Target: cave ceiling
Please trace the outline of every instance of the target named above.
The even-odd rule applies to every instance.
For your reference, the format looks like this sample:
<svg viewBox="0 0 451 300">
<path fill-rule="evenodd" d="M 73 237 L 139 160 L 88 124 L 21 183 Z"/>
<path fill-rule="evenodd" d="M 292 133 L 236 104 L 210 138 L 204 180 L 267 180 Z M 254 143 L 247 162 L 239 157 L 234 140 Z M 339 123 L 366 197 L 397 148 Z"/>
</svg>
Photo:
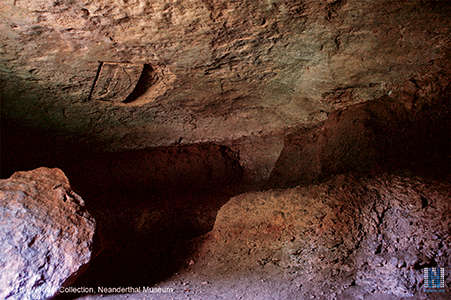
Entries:
<svg viewBox="0 0 451 300">
<path fill-rule="evenodd" d="M 266 0 L 253 1 L 161 0 L 148 1 L 128 0 L 83 0 L 5 0 L 0 2 L 0 81 L 3 119 L 97 143 L 112 151 L 201 142 L 230 143 L 235 140 L 282 134 L 289 128 L 309 127 L 326 120 L 331 112 L 364 102 L 377 101 L 384 97 L 402 98 L 403 93 L 428 87 L 431 93 L 449 84 L 450 48 L 450 19 L 451 5 L 446 1 Z"/>
</svg>

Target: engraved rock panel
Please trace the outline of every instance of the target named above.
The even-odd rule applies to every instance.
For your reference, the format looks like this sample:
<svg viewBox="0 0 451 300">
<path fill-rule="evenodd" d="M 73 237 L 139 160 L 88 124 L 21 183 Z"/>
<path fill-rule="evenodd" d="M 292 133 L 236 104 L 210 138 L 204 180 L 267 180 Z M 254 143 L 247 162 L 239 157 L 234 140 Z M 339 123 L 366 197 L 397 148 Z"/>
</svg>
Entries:
<svg viewBox="0 0 451 300">
<path fill-rule="evenodd" d="M 90 99 L 95 100 L 115 102 L 124 102 L 127 98 L 134 90 L 141 76 L 144 66 L 143 64 L 123 63 L 118 63 L 104 62 L 106 63 L 101 63 L 99 72 L 94 84 Z"/>
</svg>

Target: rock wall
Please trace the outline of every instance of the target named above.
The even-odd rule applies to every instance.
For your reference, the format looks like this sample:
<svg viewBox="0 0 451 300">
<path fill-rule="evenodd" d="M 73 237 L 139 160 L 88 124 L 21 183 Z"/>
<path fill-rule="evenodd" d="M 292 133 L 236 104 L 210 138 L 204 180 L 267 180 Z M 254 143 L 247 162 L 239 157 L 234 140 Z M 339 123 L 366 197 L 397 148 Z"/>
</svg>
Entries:
<svg viewBox="0 0 451 300">
<path fill-rule="evenodd" d="M 435 181 L 409 175 L 381 174 L 373 177 L 359 178 L 349 175 L 340 175 L 324 183 L 316 185 L 243 194 L 233 198 L 220 209 L 213 230 L 198 241 L 193 255 L 187 258 L 182 269 L 170 279 L 157 286 L 174 288 L 175 294 L 162 295 L 161 299 L 183 299 L 190 297 L 197 299 L 237 299 L 241 297 L 247 299 L 404 299 L 409 296 L 415 299 L 428 299 L 433 296 L 424 293 L 423 268 L 450 265 L 449 235 L 450 217 L 450 185 L 445 181 Z M 444 295 L 437 295 L 437 299 L 446 299 Z M 450 284 L 449 275 L 446 280 L 446 287 Z"/>
</svg>

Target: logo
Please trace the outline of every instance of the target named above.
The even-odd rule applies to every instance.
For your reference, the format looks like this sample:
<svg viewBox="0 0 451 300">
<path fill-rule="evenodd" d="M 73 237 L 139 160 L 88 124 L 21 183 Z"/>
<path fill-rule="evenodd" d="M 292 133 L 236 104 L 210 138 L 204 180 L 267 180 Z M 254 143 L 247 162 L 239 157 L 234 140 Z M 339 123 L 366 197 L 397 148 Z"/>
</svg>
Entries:
<svg viewBox="0 0 451 300">
<path fill-rule="evenodd" d="M 445 292 L 445 287 L 444 276 L 445 272 L 444 268 L 425 268 L 424 270 L 424 274 L 425 292 Z"/>
</svg>

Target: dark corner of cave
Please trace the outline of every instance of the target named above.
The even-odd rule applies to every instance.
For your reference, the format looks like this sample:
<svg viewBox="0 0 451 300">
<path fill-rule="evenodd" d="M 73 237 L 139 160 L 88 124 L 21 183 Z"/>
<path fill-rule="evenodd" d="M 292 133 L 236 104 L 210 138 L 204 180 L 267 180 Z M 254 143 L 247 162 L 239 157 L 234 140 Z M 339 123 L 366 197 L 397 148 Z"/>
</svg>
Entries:
<svg viewBox="0 0 451 300">
<path fill-rule="evenodd" d="M 430 0 L 347 0 L 139 1 L 3 0 L 0 7 L 0 299 L 74 299 L 374 299 L 450 299 L 451 142 L 451 2 Z"/>
</svg>

